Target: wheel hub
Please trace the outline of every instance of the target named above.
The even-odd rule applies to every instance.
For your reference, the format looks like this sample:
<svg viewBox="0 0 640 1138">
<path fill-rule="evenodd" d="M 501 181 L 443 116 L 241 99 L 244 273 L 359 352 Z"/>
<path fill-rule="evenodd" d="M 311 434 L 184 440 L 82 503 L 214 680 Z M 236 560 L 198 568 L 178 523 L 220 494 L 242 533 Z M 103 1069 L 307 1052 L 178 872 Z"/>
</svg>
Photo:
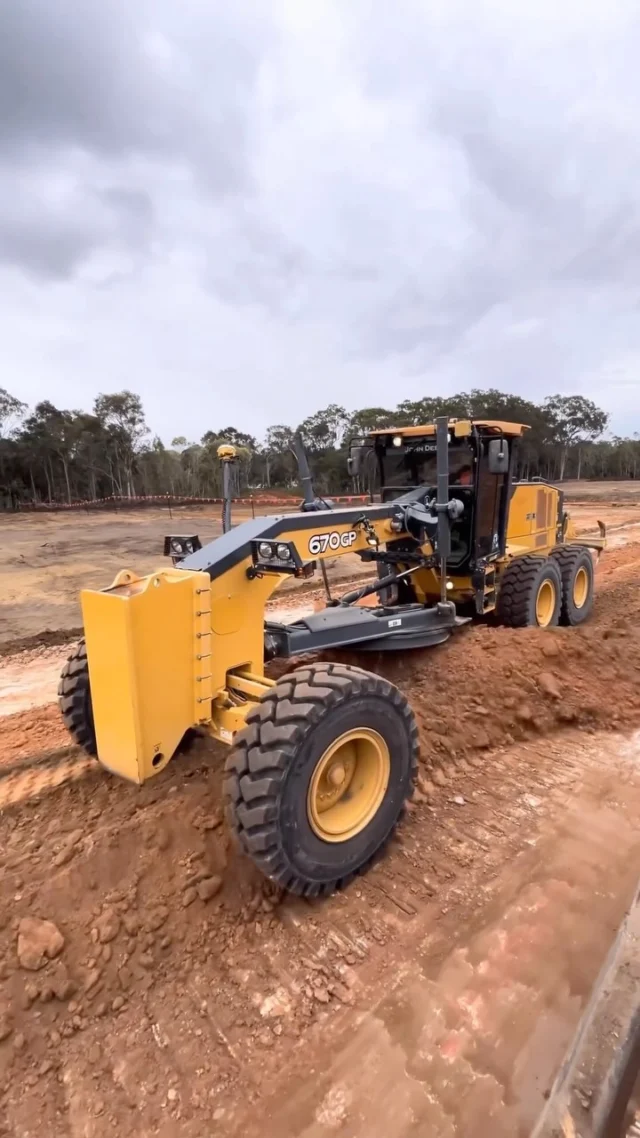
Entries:
<svg viewBox="0 0 640 1138">
<path fill-rule="evenodd" d="M 584 567 L 580 567 L 575 576 L 573 588 L 573 600 L 575 607 L 579 609 L 583 607 L 588 597 L 589 591 L 589 580 L 587 572 Z"/>
<path fill-rule="evenodd" d="M 345 780 L 347 772 L 344 766 L 340 761 L 329 768 L 327 775 L 327 780 L 335 787 L 341 787 Z"/>
<path fill-rule="evenodd" d="M 316 765 L 309 786 L 307 797 L 307 814 L 310 825 L 317 836 L 328 842 L 344 842 L 361 832 L 374 816 L 382 803 L 388 784 L 390 772 L 390 752 L 385 740 L 374 730 L 367 728 L 357 728 L 342 735 L 327 748 Z"/>
<path fill-rule="evenodd" d="M 536 619 L 538 626 L 543 628 L 547 627 L 552 620 L 556 604 L 556 588 L 551 580 L 545 579 L 540 586 L 536 600 Z"/>
</svg>

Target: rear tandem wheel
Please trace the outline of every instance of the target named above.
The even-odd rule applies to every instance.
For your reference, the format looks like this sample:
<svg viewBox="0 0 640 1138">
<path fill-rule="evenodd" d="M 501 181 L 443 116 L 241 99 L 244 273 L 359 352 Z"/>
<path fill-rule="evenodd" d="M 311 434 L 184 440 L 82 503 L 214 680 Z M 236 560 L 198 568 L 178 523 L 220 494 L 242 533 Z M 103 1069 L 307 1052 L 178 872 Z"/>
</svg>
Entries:
<svg viewBox="0 0 640 1138">
<path fill-rule="evenodd" d="M 513 560 L 505 570 L 500 581 L 496 613 L 501 624 L 511 627 L 533 627 L 547 628 L 557 625 L 560 617 L 562 600 L 562 583 L 560 570 L 554 558 L 528 555 Z"/>
<path fill-rule="evenodd" d="M 585 622 L 591 614 L 594 601 L 594 569 L 593 560 L 590 550 L 583 546 L 566 545 L 555 548 L 551 555 L 558 565 L 562 581 L 562 602 L 560 614 L 560 623 L 564 625 L 576 626 Z"/>
</svg>

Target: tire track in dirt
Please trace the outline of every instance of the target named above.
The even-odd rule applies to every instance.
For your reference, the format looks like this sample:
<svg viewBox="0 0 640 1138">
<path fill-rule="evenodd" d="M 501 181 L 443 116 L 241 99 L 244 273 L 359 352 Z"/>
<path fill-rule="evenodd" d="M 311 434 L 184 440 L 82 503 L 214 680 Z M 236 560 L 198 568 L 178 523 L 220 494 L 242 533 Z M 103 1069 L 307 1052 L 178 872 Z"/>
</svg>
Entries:
<svg viewBox="0 0 640 1138">
<path fill-rule="evenodd" d="M 631 747 L 613 738 L 606 753 L 597 753 L 603 742 L 565 738 L 561 748 L 571 761 L 554 767 L 555 755 L 542 755 L 531 744 L 516 756 L 504 782 L 496 767 L 485 773 L 480 798 L 500 798 L 506 803 L 494 841 L 483 856 L 476 851 L 438 887 L 432 907 L 421 910 L 387 944 L 373 976 L 371 959 L 362 969 L 367 991 L 357 1003 L 364 1011 L 356 1026 L 350 1016 L 323 1026 L 322 1038 L 315 1041 L 328 1061 L 315 1064 L 316 1080 L 304 1079 L 302 1057 L 261 1113 L 260 1126 L 249 1111 L 243 1118 L 243 1133 L 318 1138 L 343 1124 L 350 1136 L 423 1134 L 479 1136 L 527 1134 L 539 1112 L 619 917 L 634 893 L 640 846 L 638 740 Z M 444 803 L 439 801 L 431 857 L 438 851 Z M 617 891 L 602 895 L 603 866 L 615 876 Z M 465 798 L 465 807 L 477 807 L 476 797 Z M 527 774 L 530 790 L 522 792 Z M 612 767 L 603 771 L 603 757 Z"/>
<path fill-rule="evenodd" d="M 424 772 L 407 818 L 378 866 L 344 893 L 319 904 L 281 897 L 229 848 L 220 817 L 221 749 L 204 740 L 142 789 L 115 781 L 92 763 L 58 787 L 45 782 L 54 764 L 38 763 L 8 773 L 5 783 L 25 777 L 29 798 L 0 810 L 0 1123 L 9 1134 L 106 1135 L 118 1127 L 135 1137 L 152 1133 L 200 1138 L 214 1127 L 229 1135 L 320 1138 L 341 1128 L 353 1138 L 420 1133 L 510 1134 L 535 1111 L 552 1061 L 573 1024 L 621 911 L 640 857 L 637 744 L 591 734 L 600 726 L 630 726 L 638 721 L 639 634 L 629 615 L 638 609 L 634 554 L 625 549 L 607 566 L 593 626 L 544 634 L 482 628 L 417 661 L 418 677 L 398 667 L 398 680 L 413 697 L 423 730 Z M 65 939 L 62 955 L 33 974 L 20 967 L 16 955 L 19 921 L 32 916 L 54 921 Z M 59 999 L 52 986 L 62 964 L 71 987 Z M 547 670 L 561 687 L 561 699 L 539 684 Z M 79 753 L 70 748 L 61 758 L 72 775 Z M 517 717 L 522 702 L 533 704 L 531 717 Z M 569 733 L 560 710 L 571 710 Z"/>
<path fill-rule="evenodd" d="M 114 1122 L 131 1133 L 199 1134 L 213 1115 L 224 1134 L 325 1135 L 330 1119 L 346 1110 L 352 1135 L 402 1134 L 410 1111 L 425 1125 L 436 1117 L 433 1101 L 425 1115 L 425 1093 L 444 1095 L 456 1049 L 459 1092 L 480 1086 L 473 1110 L 486 1121 L 504 1106 L 508 1048 L 487 1075 L 489 1043 L 504 1030 L 500 1017 L 517 1009 L 521 1050 L 541 1013 L 534 955 L 542 950 L 536 914 L 544 913 L 544 954 L 549 926 L 571 941 L 572 993 L 562 994 L 560 946 L 545 1001 L 562 1000 L 564 1032 L 577 1011 L 607 924 L 615 915 L 640 848 L 627 819 L 640 811 L 638 768 L 613 736 L 603 764 L 600 740 L 570 735 L 541 750 L 535 743 L 494 756 L 436 789 L 432 803 L 417 803 L 382 863 L 349 890 L 321 905 L 267 897 L 251 874 L 226 883 L 217 909 L 183 899 L 198 841 L 220 843 L 218 832 L 195 827 L 216 797 L 215 775 L 194 756 L 186 758 L 179 779 L 153 795 L 128 787 L 130 810 L 115 809 L 100 771 L 51 795 L 57 827 L 45 802 L 37 803 L 3 835 L 2 912 L 36 911 L 59 923 L 66 940 L 63 960 L 77 988 L 70 1000 L 20 1003 L 30 977 L 12 964 L 15 932 L 9 926 L 0 937 L 7 983 L 14 995 L 13 1034 L 0 1046 L 1 1102 L 9 1133 L 28 1133 L 35 1123 L 54 1134 L 111 1134 Z M 121 923 L 94 991 L 84 989 L 96 950 L 91 933 L 105 905 L 115 908 Z M 487 991 L 518 965 L 490 1023 Z M 404 1070 L 392 1119 L 385 1119 L 384 1087 Z M 570 885 L 558 887 L 552 911 L 540 905 L 549 881 L 563 880 L 572 865 Z M 604 866 L 618 894 L 593 904 Z M 448 1098 L 438 1109 L 446 1121 L 453 1108 Z M 121 988 L 119 972 L 129 967 L 128 988 Z M 79 843 L 65 860 L 69 833 Z M 46 985 L 51 966 L 32 980 Z M 587 949 L 580 941 L 590 921 Z M 149 953 L 152 967 L 138 964 Z"/>
</svg>

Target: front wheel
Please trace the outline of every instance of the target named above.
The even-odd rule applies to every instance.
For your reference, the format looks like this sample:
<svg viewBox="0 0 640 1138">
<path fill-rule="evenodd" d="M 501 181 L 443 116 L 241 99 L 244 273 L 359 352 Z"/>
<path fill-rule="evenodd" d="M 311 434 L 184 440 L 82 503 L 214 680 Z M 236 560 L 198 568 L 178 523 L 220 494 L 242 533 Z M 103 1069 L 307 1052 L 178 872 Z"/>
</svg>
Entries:
<svg viewBox="0 0 640 1138">
<path fill-rule="evenodd" d="M 239 733 L 226 764 L 225 794 L 227 819 L 245 851 L 264 874 L 293 893 L 310 896 L 332 892 L 367 867 L 389 838 L 413 789 L 418 763 L 418 734 L 414 716 L 404 696 L 392 684 L 368 672 L 346 665 L 319 663 L 283 676 L 248 716 L 246 727 Z"/>
<path fill-rule="evenodd" d="M 78 643 L 66 663 L 61 674 L 58 689 L 58 702 L 61 714 L 66 727 L 75 741 L 80 746 L 91 756 L 97 756 L 97 748 L 91 697 L 86 646 L 83 638 Z"/>
</svg>

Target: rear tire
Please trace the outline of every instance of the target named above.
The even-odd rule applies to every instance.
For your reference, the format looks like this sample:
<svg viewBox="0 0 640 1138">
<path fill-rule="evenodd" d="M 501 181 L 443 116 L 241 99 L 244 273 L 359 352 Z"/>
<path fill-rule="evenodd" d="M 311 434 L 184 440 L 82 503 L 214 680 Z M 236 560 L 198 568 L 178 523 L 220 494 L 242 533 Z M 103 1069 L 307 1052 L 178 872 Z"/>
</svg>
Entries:
<svg viewBox="0 0 640 1138">
<path fill-rule="evenodd" d="M 590 551 L 584 547 L 576 546 L 560 546 L 553 551 L 552 558 L 559 566 L 562 583 L 562 600 L 559 623 L 570 626 L 577 626 L 585 622 L 592 613 L 594 601 L 594 566 Z"/>
<path fill-rule="evenodd" d="M 343 886 L 372 862 L 392 833 L 411 794 L 417 772 L 418 734 L 414 716 L 404 696 L 391 683 L 363 670 L 346 665 L 319 663 L 283 676 L 248 715 L 246 726 L 238 735 L 226 763 L 225 794 L 226 817 L 242 848 L 266 876 L 293 893 L 310 897 L 328 893 Z"/>
<path fill-rule="evenodd" d="M 554 559 L 532 556 L 525 556 L 514 560 L 503 573 L 499 586 L 497 616 L 501 624 L 511 627 L 535 627 L 548 628 L 558 624 L 562 600 L 562 584 L 560 570 Z"/>
<path fill-rule="evenodd" d="M 97 749 L 90 690 L 86 645 L 84 639 L 79 642 L 62 670 L 58 688 L 58 702 L 64 723 L 76 743 L 92 756 L 97 756 Z"/>
</svg>

